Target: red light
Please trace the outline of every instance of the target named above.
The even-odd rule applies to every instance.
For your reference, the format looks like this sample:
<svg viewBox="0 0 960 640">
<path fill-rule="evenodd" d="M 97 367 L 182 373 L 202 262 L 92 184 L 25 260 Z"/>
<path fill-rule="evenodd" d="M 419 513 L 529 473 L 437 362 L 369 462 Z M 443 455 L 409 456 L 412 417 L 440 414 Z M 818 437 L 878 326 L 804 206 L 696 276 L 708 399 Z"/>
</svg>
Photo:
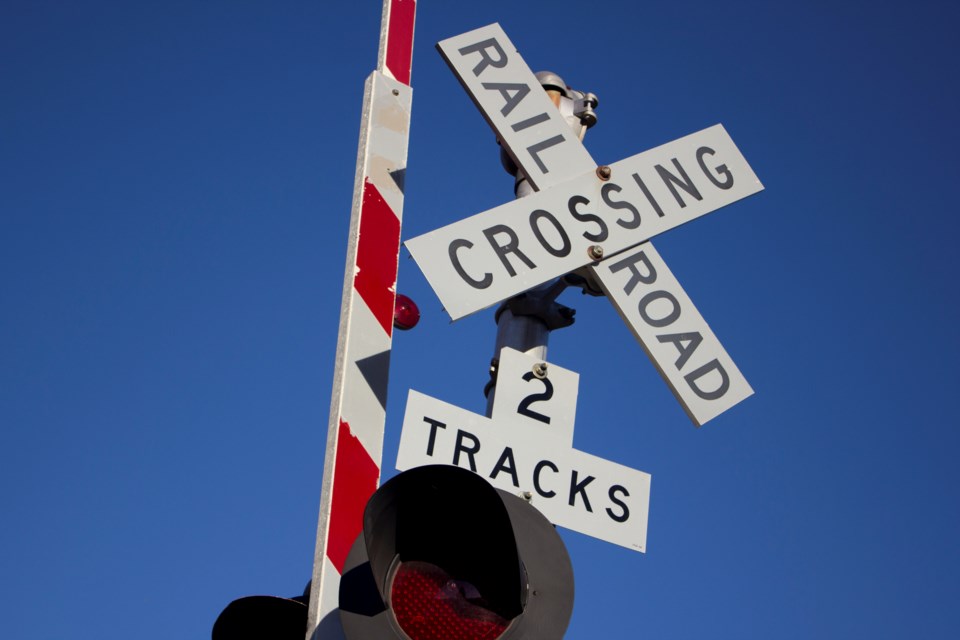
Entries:
<svg viewBox="0 0 960 640">
<path fill-rule="evenodd" d="M 396 296 L 394 316 L 394 327 L 403 330 L 408 330 L 416 326 L 420 318 L 420 313 L 416 304 L 408 297 L 398 293 Z"/>
<path fill-rule="evenodd" d="M 467 582 L 455 579 L 440 567 L 426 562 L 412 561 L 401 563 L 394 577 L 391 592 L 391 606 L 399 626 L 413 640 L 494 640 L 502 635 L 509 625 L 509 621 L 487 608 L 487 603 L 474 586 Z"/>
</svg>

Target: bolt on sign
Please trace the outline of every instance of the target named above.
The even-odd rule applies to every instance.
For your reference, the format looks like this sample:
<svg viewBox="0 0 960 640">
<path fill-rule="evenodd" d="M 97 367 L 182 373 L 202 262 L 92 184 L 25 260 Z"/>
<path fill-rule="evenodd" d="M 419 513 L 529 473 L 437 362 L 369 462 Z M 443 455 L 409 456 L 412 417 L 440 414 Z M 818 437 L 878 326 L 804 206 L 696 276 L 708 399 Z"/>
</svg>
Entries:
<svg viewBox="0 0 960 640">
<path fill-rule="evenodd" d="M 404 242 L 452 319 L 456 320 L 573 271 L 586 268 L 638 340 L 693 422 L 699 426 L 753 394 L 750 386 L 648 239 L 762 190 L 760 182 L 722 125 L 714 126 L 612 164 L 599 167 L 559 113 L 499 24 L 494 24 L 440 42 L 437 47 L 510 156 L 538 192 Z"/>
</svg>

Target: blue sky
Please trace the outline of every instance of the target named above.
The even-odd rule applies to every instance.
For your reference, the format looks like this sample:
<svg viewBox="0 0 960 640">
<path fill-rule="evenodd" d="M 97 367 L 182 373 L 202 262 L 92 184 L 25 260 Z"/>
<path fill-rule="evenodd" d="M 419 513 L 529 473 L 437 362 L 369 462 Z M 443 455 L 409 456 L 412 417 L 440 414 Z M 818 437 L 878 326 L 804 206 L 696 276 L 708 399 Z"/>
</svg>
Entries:
<svg viewBox="0 0 960 640">
<path fill-rule="evenodd" d="M 960 630 L 960 484 L 955 463 L 960 447 L 955 409 L 960 357 L 956 201 L 960 59 L 954 33 L 960 10 L 946 3 L 680 1 L 669 3 L 486 2 L 473 4 L 420 1 L 413 67 L 414 97 L 403 238 L 410 238 L 512 199 L 512 179 L 500 169 L 494 137 L 432 46 L 441 39 L 499 21 L 532 69 L 554 69 L 573 87 L 599 95 L 599 123 L 584 140 L 595 160 L 609 163 L 721 122 L 766 187 L 764 192 L 657 237 L 656 246 L 755 390 L 755 395 L 699 430 L 694 428 L 607 302 L 569 293 L 561 300 L 577 309 L 577 324 L 552 335 L 548 360 L 581 374 L 575 447 L 653 474 L 646 555 L 564 531 L 576 575 L 577 600 L 567 638 L 954 638 Z M 245 594 L 297 595 L 310 575 L 364 78 L 375 68 L 381 2 L 63 2 L 7 0 L 0 8 L 0 570 L 0 606 L 9 638 L 205 638 L 222 606 Z M 402 254 L 398 289 L 419 303 L 423 321 L 395 338 L 383 472 L 391 476 L 408 388 L 480 413 L 495 331 L 490 311 L 451 324 L 413 261 Z"/>
</svg>

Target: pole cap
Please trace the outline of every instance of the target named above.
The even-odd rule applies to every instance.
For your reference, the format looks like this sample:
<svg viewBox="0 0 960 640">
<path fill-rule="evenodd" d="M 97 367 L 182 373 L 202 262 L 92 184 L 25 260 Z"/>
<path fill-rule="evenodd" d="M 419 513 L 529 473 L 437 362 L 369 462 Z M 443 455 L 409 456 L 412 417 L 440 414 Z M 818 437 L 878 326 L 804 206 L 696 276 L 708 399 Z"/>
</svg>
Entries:
<svg viewBox="0 0 960 640">
<path fill-rule="evenodd" d="M 545 90 L 558 90 L 564 97 L 569 97 L 566 84 L 562 78 L 554 72 L 548 71 L 540 71 L 534 75 Z"/>
</svg>

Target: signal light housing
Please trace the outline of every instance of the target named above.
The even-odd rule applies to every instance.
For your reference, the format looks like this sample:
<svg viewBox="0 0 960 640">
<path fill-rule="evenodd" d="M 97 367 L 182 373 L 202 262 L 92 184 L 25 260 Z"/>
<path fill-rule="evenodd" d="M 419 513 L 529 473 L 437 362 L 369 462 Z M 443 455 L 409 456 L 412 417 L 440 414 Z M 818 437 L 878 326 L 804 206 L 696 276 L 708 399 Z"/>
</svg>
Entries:
<svg viewBox="0 0 960 640">
<path fill-rule="evenodd" d="M 307 595 L 295 598 L 283 598 L 271 596 L 249 596 L 232 601 L 219 615 L 212 629 L 212 640 L 303 640 L 306 632 L 307 620 Z"/>
<path fill-rule="evenodd" d="M 560 639 L 567 628 L 573 605 L 573 574 L 568 555 L 560 537 L 547 519 L 525 500 L 495 488 L 478 475 L 452 466 L 426 466 L 405 471 L 384 484 L 369 500 L 364 514 L 363 531 L 349 553 L 340 585 L 340 617 L 347 640 L 481 640 Z"/>
<path fill-rule="evenodd" d="M 420 313 L 419 309 L 412 299 L 405 295 L 401 294 L 397 294 L 395 299 L 394 322 L 394 327 L 401 330 L 409 330 L 416 326 L 420 319 Z"/>
</svg>

